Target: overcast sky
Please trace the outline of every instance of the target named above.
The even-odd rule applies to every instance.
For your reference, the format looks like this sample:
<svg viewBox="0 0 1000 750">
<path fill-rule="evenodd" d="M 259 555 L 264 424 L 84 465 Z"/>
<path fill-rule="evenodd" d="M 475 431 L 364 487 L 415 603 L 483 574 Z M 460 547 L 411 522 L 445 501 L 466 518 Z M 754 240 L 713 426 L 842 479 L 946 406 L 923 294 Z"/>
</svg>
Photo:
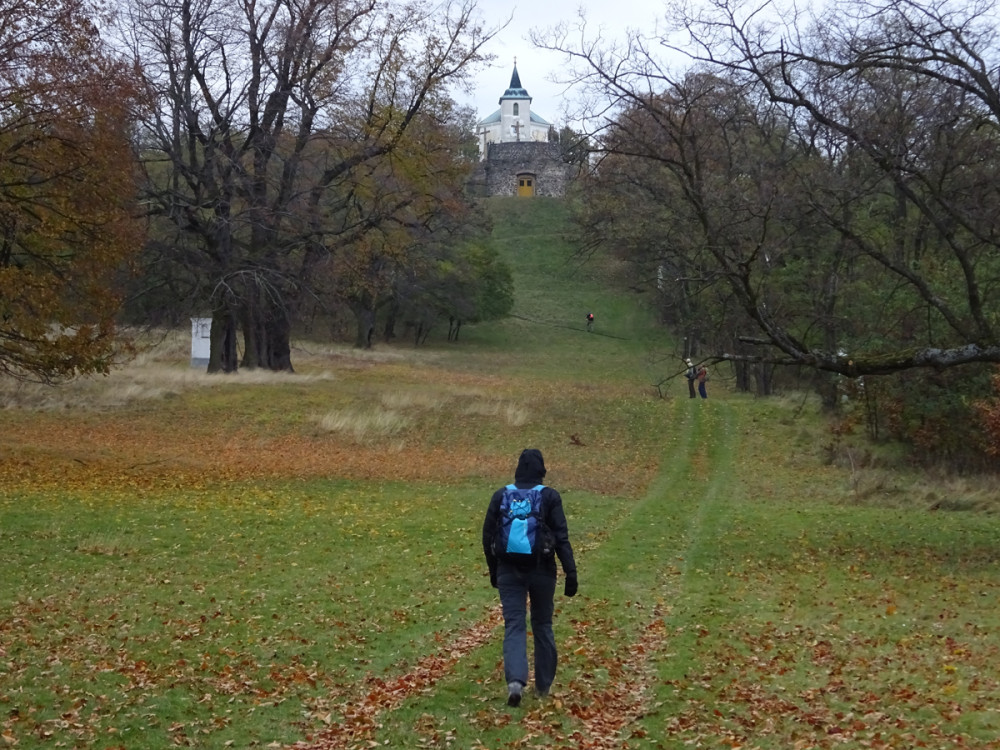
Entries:
<svg viewBox="0 0 1000 750">
<path fill-rule="evenodd" d="M 522 85 L 532 98 L 531 110 L 557 126 L 564 125 L 564 87 L 551 82 L 552 75 L 566 64 L 561 55 L 535 48 L 528 38 L 530 29 L 544 30 L 564 21 L 575 25 L 581 6 L 587 17 L 588 37 L 593 37 L 599 26 L 603 37 L 621 34 L 629 27 L 651 32 L 665 13 L 662 0 L 606 0 L 602 2 L 573 0 L 478 0 L 478 9 L 487 27 L 499 26 L 512 14 L 514 20 L 488 45 L 487 50 L 496 56 L 494 66 L 479 73 L 477 90 L 470 100 L 463 94 L 457 94 L 455 98 L 476 108 L 479 120 L 499 109 L 498 100 L 509 86 L 515 58 Z"/>
</svg>

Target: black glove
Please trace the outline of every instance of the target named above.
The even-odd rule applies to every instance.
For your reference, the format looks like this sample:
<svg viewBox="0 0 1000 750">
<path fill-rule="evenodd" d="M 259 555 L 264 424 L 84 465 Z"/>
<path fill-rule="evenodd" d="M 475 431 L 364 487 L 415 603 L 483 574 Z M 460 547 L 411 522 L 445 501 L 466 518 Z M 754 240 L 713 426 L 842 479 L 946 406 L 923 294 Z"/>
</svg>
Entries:
<svg viewBox="0 0 1000 750">
<path fill-rule="evenodd" d="M 496 568 L 491 566 L 489 570 L 490 583 L 493 588 L 498 588 L 497 577 L 497 572 Z"/>
<path fill-rule="evenodd" d="M 578 587 L 578 582 L 576 574 L 567 575 L 565 583 L 565 588 L 564 592 L 566 597 L 572 597 L 577 593 Z"/>
</svg>

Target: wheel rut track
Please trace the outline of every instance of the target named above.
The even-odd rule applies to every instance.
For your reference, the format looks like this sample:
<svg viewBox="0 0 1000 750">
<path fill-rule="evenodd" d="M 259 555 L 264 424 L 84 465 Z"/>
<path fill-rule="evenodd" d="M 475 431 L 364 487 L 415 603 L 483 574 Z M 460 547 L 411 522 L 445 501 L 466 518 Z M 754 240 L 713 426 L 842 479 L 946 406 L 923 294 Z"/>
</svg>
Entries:
<svg viewBox="0 0 1000 750">
<path fill-rule="evenodd" d="M 589 683 L 584 675 L 574 680 L 567 689 L 524 710 L 519 722 L 524 734 L 505 747 L 526 747 L 533 741 L 544 741 L 546 747 L 562 747 L 580 750 L 626 750 L 641 743 L 646 735 L 639 722 L 653 707 L 657 677 L 652 660 L 669 647 L 671 606 L 659 604 L 650 607 L 650 616 L 638 630 L 637 637 L 604 662 L 609 679 L 599 687 Z M 652 598 L 667 602 L 684 592 L 689 554 L 705 540 L 704 526 L 711 513 L 732 454 L 732 412 L 719 402 L 710 403 L 711 412 L 700 402 L 679 402 L 673 411 L 672 438 L 665 448 L 660 471 L 641 500 L 606 536 L 601 546 L 616 535 L 634 535 L 648 525 L 648 517 L 665 503 L 685 503 L 685 509 L 675 513 L 685 526 L 680 531 L 681 546 L 668 551 L 678 565 L 662 566 L 667 549 L 657 549 L 643 564 L 661 565 Z M 442 679 L 452 674 L 463 658 L 490 642 L 503 621 L 497 605 L 486 616 L 449 638 L 441 648 L 419 660 L 412 669 L 392 677 L 370 677 L 362 684 L 357 697 L 341 705 L 342 718 L 311 738 L 289 746 L 294 750 L 351 750 L 378 746 L 379 718 L 410 699 L 433 688 Z M 602 623 L 577 623 L 577 653 L 586 657 L 606 636 Z M 574 728 L 568 730 L 554 717 L 561 713 L 573 718 Z M 590 554 L 601 554 L 600 546 Z"/>
</svg>

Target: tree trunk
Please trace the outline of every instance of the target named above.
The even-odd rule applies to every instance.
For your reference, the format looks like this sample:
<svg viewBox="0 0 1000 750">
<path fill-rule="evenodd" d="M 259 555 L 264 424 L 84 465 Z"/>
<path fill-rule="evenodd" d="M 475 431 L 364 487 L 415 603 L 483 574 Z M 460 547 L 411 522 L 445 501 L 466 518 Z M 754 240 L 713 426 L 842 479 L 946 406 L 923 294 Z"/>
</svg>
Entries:
<svg viewBox="0 0 1000 750">
<path fill-rule="evenodd" d="M 357 324 L 355 344 L 355 348 L 371 349 L 375 330 L 375 311 L 367 306 L 356 305 L 352 307 L 356 317 Z"/>
<path fill-rule="evenodd" d="M 214 309 L 210 332 L 210 354 L 207 372 L 212 373 L 221 372 L 225 373 L 236 372 L 238 368 L 237 359 L 237 335 L 235 319 L 231 311 L 224 305 L 219 305 Z"/>
<path fill-rule="evenodd" d="M 746 362 L 734 362 L 735 384 L 736 390 L 740 392 L 747 393 L 751 391 L 751 384 L 750 365 Z"/>
<path fill-rule="evenodd" d="M 283 310 L 275 310 L 269 317 L 265 326 L 265 330 L 267 346 L 267 367 L 273 371 L 294 372 L 290 357 L 290 321 Z"/>
<path fill-rule="evenodd" d="M 390 304 L 388 313 L 383 330 L 383 339 L 387 344 L 396 338 L 395 327 L 398 315 L 400 310 L 400 306 L 397 300 L 394 299 Z"/>
<path fill-rule="evenodd" d="M 754 367 L 754 372 L 756 383 L 756 392 L 760 397 L 773 395 L 773 380 L 774 366 L 767 363 L 757 363 Z"/>
<path fill-rule="evenodd" d="M 263 339 L 260 329 L 260 323 L 255 315 L 256 305 L 244 303 L 241 317 L 244 343 L 244 353 L 242 367 L 249 369 L 254 369 L 262 365 Z"/>
</svg>

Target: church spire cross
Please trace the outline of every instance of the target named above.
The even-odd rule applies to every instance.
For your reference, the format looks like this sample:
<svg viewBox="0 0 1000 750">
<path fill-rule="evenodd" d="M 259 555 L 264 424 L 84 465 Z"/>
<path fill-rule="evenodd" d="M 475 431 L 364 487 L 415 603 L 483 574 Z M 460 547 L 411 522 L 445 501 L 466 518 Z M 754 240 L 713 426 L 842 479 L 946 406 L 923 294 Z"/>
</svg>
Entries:
<svg viewBox="0 0 1000 750">
<path fill-rule="evenodd" d="M 517 72 L 516 56 L 515 58 L 514 67 L 511 79 L 510 86 L 509 90 L 514 89 L 521 89 L 523 88 L 520 81 L 518 71 Z"/>
</svg>

